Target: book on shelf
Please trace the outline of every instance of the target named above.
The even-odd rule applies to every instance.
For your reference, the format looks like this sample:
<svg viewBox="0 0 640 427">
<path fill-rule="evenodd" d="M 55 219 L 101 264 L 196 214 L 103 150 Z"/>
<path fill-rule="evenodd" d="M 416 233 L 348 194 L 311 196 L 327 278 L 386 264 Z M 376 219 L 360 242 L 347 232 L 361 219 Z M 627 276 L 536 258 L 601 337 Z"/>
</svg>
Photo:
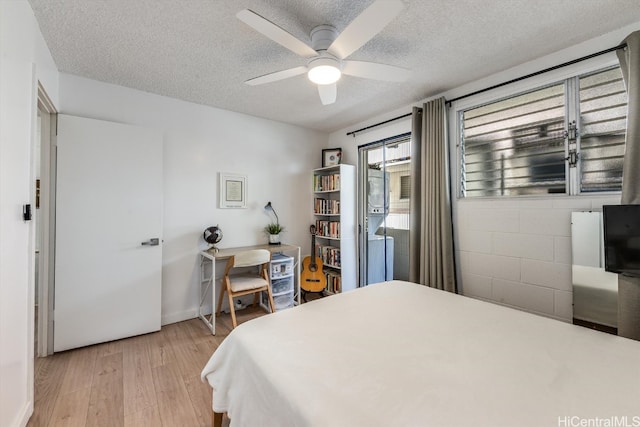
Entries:
<svg viewBox="0 0 640 427">
<path fill-rule="evenodd" d="M 326 266 L 340 268 L 341 266 L 340 252 L 340 248 L 328 245 L 324 245 L 317 243 L 316 246 L 316 254 L 320 257 L 322 261 Z"/>
<path fill-rule="evenodd" d="M 325 270 L 324 272 L 327 280 L 327 284 L 325 290 L 330 293 L 341 293 L 341 276 L 337 273 L 333 271 L 329 270 Z"/>
<path fill-rule="evenodd" d="M 324 237 L 336 238 L 340 238 L 340 221 L 316 220 L 316 228 L 317 236 Z"/>
<path fill-rule="evenodd" d="M 323 191 L 336 191 L 340 189 L 340 173 L 325 175 L 313 175 L 313 185 L 314 191 L 318 192 Z"/>
<path fill-rule="evenodd" d="M 315 198 L 314 203 L 314 213 L 317 214 L 336 215 L 340 213 L 339 208 L 340 204 L 340 200 L 332 200 L 321 198 Z"/>
</svg>

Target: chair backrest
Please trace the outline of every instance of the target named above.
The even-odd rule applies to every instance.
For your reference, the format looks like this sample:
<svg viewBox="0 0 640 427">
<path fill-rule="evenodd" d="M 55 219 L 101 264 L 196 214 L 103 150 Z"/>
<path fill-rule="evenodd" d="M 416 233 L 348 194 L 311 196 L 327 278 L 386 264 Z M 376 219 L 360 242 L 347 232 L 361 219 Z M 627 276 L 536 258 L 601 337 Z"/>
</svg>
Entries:
<svg viewBox="0 0 640 427">
<path fill-rule="evenodd" d="M 265 249 L 256 249 L 254 250 L 250 250 L 243 252 L 238 253 L 234 256 L 233 267 L 245 267 L 264 264 L 264 263 L 268 263 L 271 259 L 271 252 Z"/>
</svg>

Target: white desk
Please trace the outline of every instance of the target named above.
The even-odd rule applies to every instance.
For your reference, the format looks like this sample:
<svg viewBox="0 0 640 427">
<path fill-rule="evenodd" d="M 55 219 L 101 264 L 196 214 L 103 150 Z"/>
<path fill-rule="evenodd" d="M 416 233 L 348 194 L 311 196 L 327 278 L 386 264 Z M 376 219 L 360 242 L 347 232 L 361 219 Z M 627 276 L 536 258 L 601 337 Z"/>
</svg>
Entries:
<svg viewBox="0 0 640 427">
<path fill-rule="evenodd" d="M 295 268 L 294 285 L 294 299 L 297 304 L 300 304 L 300 247 L 286 244 L 276 245 L 270 245 L 269 244 L 252 246 L 229 248 L 223 248 L 216 250 L 211 249 L 199 252 L 200 264 L 200 299 L 198 309 L 198 316 L 209 328 L 214 336 L 215 335 L 216 281 L 216 261 L 226 260 L 237 253 L 249 250 L 258 249 L 266 249 L 273 253 L 292 253 L 294 257 Z M 211 314 L 209 319 L 203 311 L 203 307 L 210 291 L 211 293 Z"/>
</svg>

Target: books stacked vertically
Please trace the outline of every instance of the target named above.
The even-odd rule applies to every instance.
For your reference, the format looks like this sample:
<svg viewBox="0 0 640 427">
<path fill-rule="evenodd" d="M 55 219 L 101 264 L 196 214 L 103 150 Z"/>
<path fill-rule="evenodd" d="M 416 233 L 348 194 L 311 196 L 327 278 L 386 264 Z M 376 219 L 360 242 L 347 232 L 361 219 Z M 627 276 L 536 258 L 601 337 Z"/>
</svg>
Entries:
<svg viewBox="0 0 640 427">
<path fill-rule="evenodd" d="M 330 246 L 326 245 L 316 244 L 316 253 L 321 259 L 324 265 L 329 267 L 340 268 L 341 266 L 340 254 L 340 250 L 338 247 Z"/>
<path fill-rule="evenodd" d="M 329 270 L 324 270 L 327 281 L 327 285 L 325 291 L 329 293 L 341 293 L 341 278 L 340 273 Z"/>
<path fill-rule="evenodd" d="M 328 175 L 313 175 L 313 187 L 315 192 L 326 191 L 338 191 L 340 188 L 340 173 Z"/>
<path fill-rule="evenodd" d="M 330 200 L 322 198 L 314 198 L 314 214 L 336 215 L 340 213 L 339 209 L 340 201 L 338 200 Z"/>
<path fill-rule="evenodd" d="M 340 239 L 340 221 L 316 220 L 316 227 L 317 235 L 322 237 L 326 237 Z"/>
</svg>

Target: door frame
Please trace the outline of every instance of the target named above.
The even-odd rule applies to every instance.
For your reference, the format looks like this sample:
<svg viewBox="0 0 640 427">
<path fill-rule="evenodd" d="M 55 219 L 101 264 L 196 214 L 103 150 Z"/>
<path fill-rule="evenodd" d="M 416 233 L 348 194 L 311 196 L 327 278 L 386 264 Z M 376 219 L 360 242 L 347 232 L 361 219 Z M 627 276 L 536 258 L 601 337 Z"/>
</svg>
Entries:
<svg viewBox="0 0 640 427">
<path fill-rule="evenodd" d="M 385 155 L 387 147 L 408 140 L 411 136 L 411 132 L 405 132 L 393 136 L 361 145 L 358 146 L 358 216 L 359 248 L 358 252 L 359 282 L 359 287 L 368 286 L 368 258 L 369 254 L 368 223 L 368 180 L 369 176 L 368 169 L 368 154 L 370 150 L 383 148 L 383 171 L 386 171 L 386 165 L 387 161 Z M 390 184 L 384 179 L 385 186 Z M 386 217 L 383 223 L 386 228 Z M 386 265 L 385 263 L 385 277 L 386 275 Z"/>
<path fill-rule="evenodd" d="M 358 195 L 359 207 L 358 211 L 359 249 L 359 287 L 363 287 L 369 284 L 368 272 L 369 250 L 368 228 L 369 228 L 368 198 L 369 194 L 368 189 L 369 177 L 368 154 L 370 150 L 383 149 L 383 164 L 385 163 L 384 156 L 387 144 L 398 139 L 398 135 L 362 145 L 358 146 L 358 166 L 359 170 L 358 183 Z M 384 183 L 385 187 L 387 183 L 385 179 Z"/>
<path fill-rule="evenodd" d="M 40 219 L 39 229 L 41 234 L 41 243 L 38 267 L 38 282 L 36 286 L 38 290 L 37 337 L 37 346 L 35 353 L 37 357 L 44 357 L 53 354 L 54 299 L 55 235 L 56 154 L 57 110 L 40 82 L 38 82 L 38 92 L 37 107 L 41 118 L 40 149 Z M 35 179 L 33 183 L 35 192 Z"/>
<path fill-rule="evenodd" d="M 367 263 L 368 245 L 367 232 L 368 234 L 367 223 L 367 182 L 368 178 L 367 167 L 367 147 L 371 144 L 366 144 L 358 147 L 358 164 L 357 185 L 358 193 L 357 198 L 358 204 L 357 214 L 358 232 L 358 287 L 363 287 L 368 284 Z"/>
</svg>

